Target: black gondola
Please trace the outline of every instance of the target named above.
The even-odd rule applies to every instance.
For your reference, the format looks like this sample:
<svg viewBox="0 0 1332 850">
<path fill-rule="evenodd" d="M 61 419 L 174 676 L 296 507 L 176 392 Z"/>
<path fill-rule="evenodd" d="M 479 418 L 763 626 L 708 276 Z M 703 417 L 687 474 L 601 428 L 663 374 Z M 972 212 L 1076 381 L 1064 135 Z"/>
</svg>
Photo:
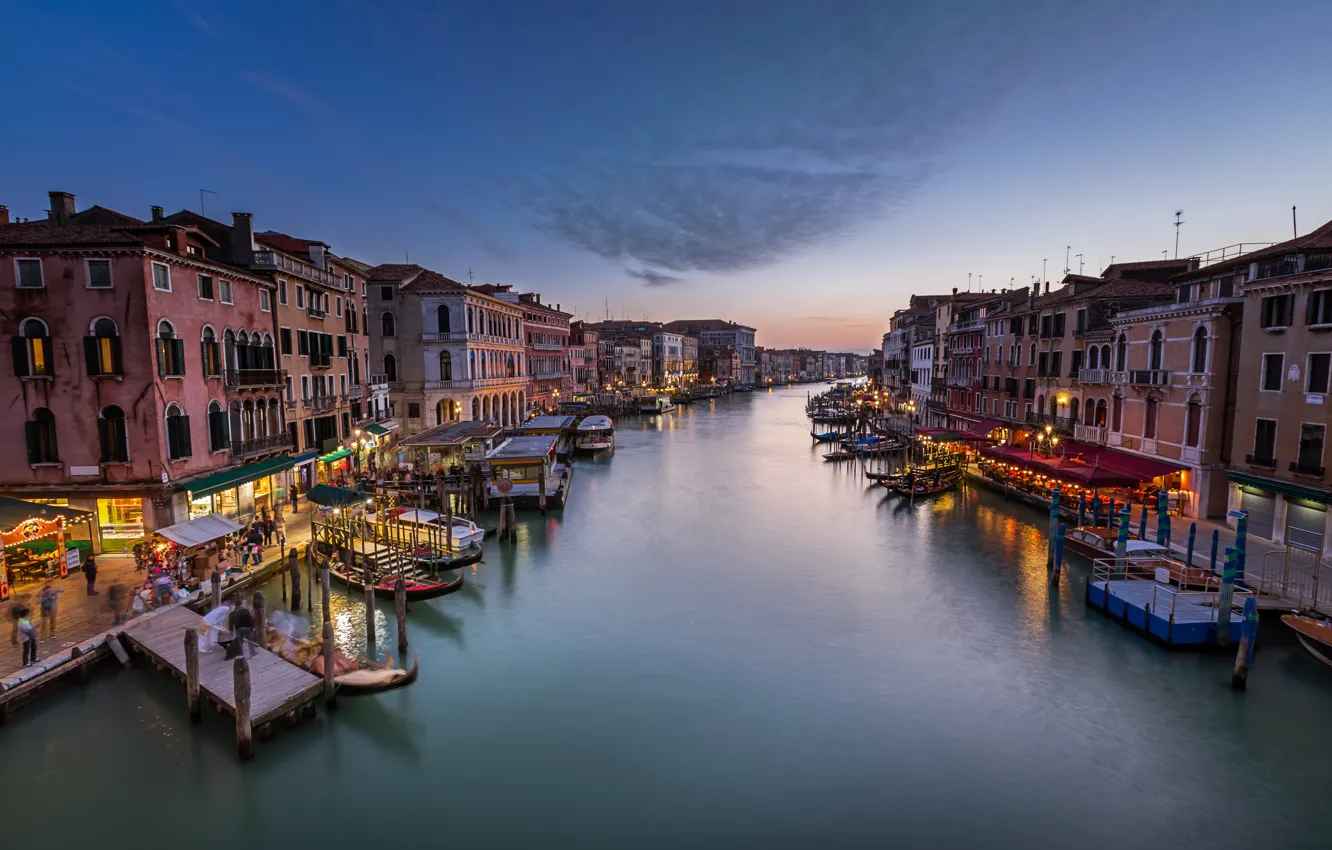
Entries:
<svg viewBox="0 0 1332 850">
<path fill-rule="evenodd" d="M 404 576 L 406 584 L 406 597 L 408 602 L 418 601 L 435 598 L 455 592 L 462 587 L 464 580 L 463 573 L 453 577 L 441 576 L 439 580 L 408 575 Z M 377 598 L 393 600 L 395 596 L 396 573 L 379 577 L 374 586 L 374 593 Z M 363 590 L 365 585 L 362 579 L 343 569 L 330 569 L 330 575 L 355 590 Z"/>
</svg>

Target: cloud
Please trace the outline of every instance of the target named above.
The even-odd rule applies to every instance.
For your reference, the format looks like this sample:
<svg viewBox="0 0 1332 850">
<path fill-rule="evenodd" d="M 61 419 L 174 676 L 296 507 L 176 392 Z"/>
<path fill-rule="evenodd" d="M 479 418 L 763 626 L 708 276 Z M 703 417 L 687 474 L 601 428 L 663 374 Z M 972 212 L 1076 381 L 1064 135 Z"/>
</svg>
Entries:
<svg viewBox="0 0 1332 850">
<path fill-rule="evenodd" d="M 682 278 L 647 268 L 639 270 L 626 268 L 626 272 L 629 276 L 641 280 L 648 286 L 654 287 L 667 286 L 682 283 Z"/>
<path fill-rule="evenodd" d="M 322 101 L 297 87 L 284 81 L 249 70 L 244 76 L 247 82 L 275 97 L 297 107 L 312 117 L 322 119 L 328 116 L 328 111 Z"/>
<path fill-rule="evenodd" d="M 493 259 L 504 262 L 512 259 L 512 252 L 503 245 L 492 238 L 489 233 L 472 219 L 451 206 L 434 201 L 426 200 L 420 202 L 425 209 L 435 214 L 451 227 L 473 239 L 480 248 Z"/>
</svg>

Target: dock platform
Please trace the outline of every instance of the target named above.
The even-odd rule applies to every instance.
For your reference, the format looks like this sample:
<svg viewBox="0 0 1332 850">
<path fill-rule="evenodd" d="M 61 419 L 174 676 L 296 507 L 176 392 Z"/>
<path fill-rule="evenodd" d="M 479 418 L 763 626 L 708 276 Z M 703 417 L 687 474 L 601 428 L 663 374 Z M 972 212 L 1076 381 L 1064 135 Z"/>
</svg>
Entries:
<svg viewBox="0 0 1332 850">
<path fill-rule="evenodd" d="M 1157 581 L 1132 579 L 1101 579 L 1087 582 L 1086 604 L 1103 611 L 1126 625 L 1171 648 L 1204 648 L 1215 644 L 1219 608 L 1207 603 L 1215 600 L 1216 592 L 1185 592 Z M 1229 628 L 1229 640 L 1232 645 L 1239 643 L 1243 618 L 1232 613 Z"/>
<path fill-rule="evenodd" d="M 260 727 L 308 705 L 322 692 L 322 680 L 270 651 L 256 648 L 255 656 L 249 659 L 251 682 L 250 714 L 253 726 Z M 188 629 L 197 629 L 202 619 L 199 614 L 180 606 L 154 618 L 133 622 L 124 629 L 123 636 L 135 649 L 140 650 L 183 681 L 185 677 L 184 633 Z M 221 647 L 199 652 L 199 675 L 200 693 L 228 714 L 235 715 L 233 661 L 226 661 Z"/>
</svg>

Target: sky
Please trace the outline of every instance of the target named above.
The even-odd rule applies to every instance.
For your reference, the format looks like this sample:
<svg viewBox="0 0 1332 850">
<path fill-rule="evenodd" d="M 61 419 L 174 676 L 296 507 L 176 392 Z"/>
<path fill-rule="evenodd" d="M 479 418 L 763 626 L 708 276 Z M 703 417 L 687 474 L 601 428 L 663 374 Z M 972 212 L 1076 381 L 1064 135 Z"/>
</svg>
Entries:
<svg viewBox="0 0 1332 850">
<path fill-rule="evenodd" d="M 1121 0 L 896 3 L 890 0 L 603 2 L 142 2 L 130 4 L 9 0 L 0 15 L 6 38 L 0 201 L 17 217 L 43 217 L 49 189 L 145 218 L 151 205 L 199 210 L 227 222 L 231 211 L 253 212 L 256 228 L 323 240 L 337 253 L 371 263 L 413 261 L 462 281 L 509 283 L 583 318 L 725 318 L 756 326 L 760 345 L 870 351 L 910 295 L 1057 281 L 1066 267 L 1094 275 L 1108 263 L 1174 256 L 1178 208 L 1180 255 L 1291 237 L 1293 205 L 1301 233 L 1330 220 L 1326 59 L 1300 33 L 1332 30 L 1332 3 Z"/>
</svg>

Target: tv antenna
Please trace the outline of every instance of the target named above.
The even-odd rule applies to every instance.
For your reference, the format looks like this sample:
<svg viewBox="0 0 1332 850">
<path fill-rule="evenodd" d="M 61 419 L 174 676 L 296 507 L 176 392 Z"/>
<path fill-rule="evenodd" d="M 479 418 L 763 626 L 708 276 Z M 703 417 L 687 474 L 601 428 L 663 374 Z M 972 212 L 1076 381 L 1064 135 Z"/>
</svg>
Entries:
<svg viewBox="0 0 1332 850">
<path fill-rule="evenodd" d="M 1079 259 L 1079 273 L 1080 277 L 1083 273 L 1084 267 L 1084 254 L 1080 253 L 1074 256 Z"/>
<path fill-rule="evenodd" d="M 200 211 L 202 216 L 206 217 L 205 206 L 205 194 L 212 194 L 217 195 L 218 193 L 214 191 L 200 188 L 200 197 L 201 207 Z"/>
<path fill-rule="evenodd" d="M 1071 270 L 1069 260 L 1070 258 L 1071 246 L 1066 246 L 1066 261 L 1064 270 L 1064 274 L 1067 275 L 1069 274 Z"/>
<path fill-rule="evenodd" d="M 1175 221 L 1174 225 L 1175 229 L 1175 258 L 1178 259 L 1179 255 L 1179 248 L 1180 228 L 1183 223 L 1182 218 L 1183 209 L 1177 209 L 1175 212 Z"/>
</svg>

